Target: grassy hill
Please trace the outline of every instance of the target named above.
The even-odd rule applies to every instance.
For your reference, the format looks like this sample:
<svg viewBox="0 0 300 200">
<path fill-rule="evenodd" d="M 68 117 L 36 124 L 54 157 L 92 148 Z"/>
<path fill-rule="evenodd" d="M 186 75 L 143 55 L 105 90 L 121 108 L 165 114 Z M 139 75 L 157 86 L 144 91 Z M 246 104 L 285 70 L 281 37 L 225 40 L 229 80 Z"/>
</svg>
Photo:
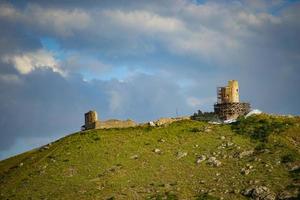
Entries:
<svg viewBox="0 0 300 200">
<path fill-rule="evenodd" d="M 266 193 L 269 197 L 286 198 L 290 195 L 292 199 L 298 199 L 296 192 L 300 184 L 299 170 L 300 152 L 300 118 L 276 117 L 265 115 L 260 115 L 244 119 L 233 125 L 213 125 L 206 122 L 187 120 L 176 122 L 166 126 L 158 127 L 151 127 L 145 126 L 121 129 L 93 130 L 75 133 L 43 147 L 19 155 L 0 162 L 0 199 L 247 199 L 251 196 L 255 198 Z M 265 193 L 259 194 L 259 189 L 263 189 Z"/>
</svg>

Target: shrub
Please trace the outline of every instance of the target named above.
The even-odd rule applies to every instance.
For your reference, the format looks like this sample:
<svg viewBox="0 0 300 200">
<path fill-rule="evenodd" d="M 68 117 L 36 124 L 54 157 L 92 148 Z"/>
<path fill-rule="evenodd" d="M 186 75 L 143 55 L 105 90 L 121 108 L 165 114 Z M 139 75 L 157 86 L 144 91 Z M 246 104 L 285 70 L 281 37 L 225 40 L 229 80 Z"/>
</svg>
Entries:
<svg viewBox="0 0 300 200">
<path fill-rule="evenodd" d="M 267 145 L 264 143 L 259 143 L 255 148 L 256 151 L 261 151 L 267 148 Z"/>
<path fill-rule="evenodd" d="M 196 200 L 219 200 L 219 198 L 209 195 L 206 193 L 202 193 L 204 194 L 199 194 L 201 195 L 197 196 Z"/>
<path fill-rule="evenodd" d="M 281 157 L 281 162 L 284 163 L 294 162 L 296 160 L 296 156 L 293 154 L 289 153 Z"/>
<path fill-rule="evenodd" d="M 198 127 L 193 127 L 195 128 L 191 128 L 190 131 L 191 132 L 193 132 L 194 133 L 203 131 L 203 129 Z"/>
<path fill-rule="evenodd" d="M 282 117 L 277 117 L 264 114 L 260 115 L 254 115 L 247 118 L 243 118 L 243 117 L 239 118 L 236 123 L 232 124 L 232 129 L 236 132 L 240 134 L 243 134 L 248 135 L 253 139 L 259 140 L 259 141 L 263 142 L 267 142 L 268 138 L 268 136 L 272 133 L 278 133 L 282 132 L 286 129 L 291 125 L 293 124 L 292 120 Z"/>
<path fill-rule="evenodd" d="M 202 121 L 219 121 L 219 119 L 217 115 L 213 112 L 203 112 L 199 110 L 198 111 L 198 112 L 193 114 L 190 118 L 193 120 Z"/>
<path fill-rule="evenodd" d="M 162 199 L 169 200 L 178 200 L 178 198 L 175 194 L 168 192 L 164 193 L 166 194 L 158 194 L 153 196 L 147 199 L 156 200 L 164 200 Z"/>
</svg>

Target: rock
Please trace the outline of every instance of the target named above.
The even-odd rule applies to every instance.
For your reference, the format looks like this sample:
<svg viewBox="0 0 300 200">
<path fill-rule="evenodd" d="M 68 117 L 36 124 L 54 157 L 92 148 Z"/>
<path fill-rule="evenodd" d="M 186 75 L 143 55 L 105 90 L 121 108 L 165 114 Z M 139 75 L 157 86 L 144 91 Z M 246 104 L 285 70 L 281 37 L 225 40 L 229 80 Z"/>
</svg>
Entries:
<svg viewBox="0 0 300 200">
<path fill-rule="evenodd" d="M 155 153 L 161 153 L 161 150 L 157 148 L 153 150 Z"/>
<path fill-rule="evenodd" d="M 129 158 L 133 159 L 138 159 L 139 156 L 138 155 L 134 155 Z"/>
<path fill-rule="evenodd" d="M 276 162 L 277 165 L 280 165 L 281 163 L 280 159 L 279 161 Z"/>
<path fill-rule="evenodd" d="M 255 150 L 247 150 L 249 151 L 244 151 L 239 153 L 238 156 L 240 158 L 242 158 L 253 155 L 254 151 Z"/>
<path fill-rule="evenodd" d="M 253 188 L 246 188 L 242 193 L 242 195 L 247 196 L 251 196 L 253 191 Z"/>
<path fill-rule="evenodd" d="M 206 160 L 206 156 L 205 155 L 201 155 L 197 160 L 196 163 L 199 164 L 204 161 Z"/>
<path fill-rule="evenodd" d="M 268 188 L 264 186 L 262 186 L 254 188 L 253 192 L 252 193 L 252 197 L 256 200 L 275 200 L 275 194 L 270 191 L 269 188 Z"/>
<path fill-rule="evenodd" d="M 222 163 L 215 158 L 217 157 L 210 157 L 207 162 L 209 163 L 207 164 L 213 165 L 211 166 L 217 167 L 221 165 Z"/>
<path fill-rule="evenodd" d="M 164 143 L 165 141 L 165 140 L 161 138 L 161 139 L 158 140 L 158 142 Z"/>
<path fill-rule="evenodd" d="M 177 152 L 177 159 L 180 159 L 186 156 L 187 156 L 188 153 L 186 152 Z"/>
<path fill-rule="evenodd" d="M 240 192 L 240 190 L 238 189 L 234 189 L 233 193 L 235 194 L 239 194 Z"/>
<path fill-rule="evenodd" d="M 299 189 L 295 188 L 287 190 L 281 192 L 278 196 L 277 198 L 280 200 L 296 199 L 299 195 Z"/>
<path fill-rule="evenodd" d="M 24 165 L 22 161 L 19 165 L 21 167 Z"/>
<path fill-rule="evenodd" d="M 175 118 L 160 118 L 159 120 L 155 121 L 155 124 L 158 126 L 167 125 L 174 122 L 182 120 L 191 119 L 188 117 L 177 117 Z"/>
<path fill-rule="evenodd" d="M 288 165 L 288 170 L 292 172 L 292 171 L 296 171 L 296 170 L 300 169 L 300 162 L 296 162 L 292 163 L 288 163 L 287 167 Z"/>
<path fill-rule="evenodd" d="M 249 183 L 251 185 L 257 184 L 261 181 L 257 180 L 250 180 Z"/>
<path fill-rule="evenodd" d="M 226 139 L 225 136 L 220 136 L 222 137 L 219 139 L 224 140 Z"/>
<path fill-rule="evenodd" d="M 241 170 L 241 174 L 248 175 L 250 172 L 250 170 L 245 168 L 242 168 Z"/>
<path fill-rule="evenodd" d="M 211 127 L 204 127 L 204 132 L 211 132 L 211 130 L 212 132 Z"/>
<path fill-rule="evenodd" d="M 151 120 L 148 124 L 150 125 L 148 126 L 155 127 L 156 126 L 154 122 L 152 121 Z"/>
<path fill-rule="evenodd" d="M 246 163 L 246 167 L 249 169 L 252 169 L 254 167 L 248 163 L 247 165 Z"/>
<path fill-rule="evenodd" d="M 252 168 L 253 170 L 253 166 L 248 163 L 247 165 L 246 163 L 246 167 L 241 169 L 241 174 L 248 175 L 251 171 Z"/>
<path fill-rule="evenodd" d="M 233 146 L 235 144 L 231 142 L 227 142 L 226 146 L 229 147 Z"/>
<path fill-rule="evenodd" d="M 242 193 L 244 196 L 248 196 L 255 200 L 275 200 L 276 198 L 275 194 L 274 193 L 270 191 L 270 189 L 265 186 L 257 186 L 259 187 L 249 188 L 245 189 Z"/>
</svg>

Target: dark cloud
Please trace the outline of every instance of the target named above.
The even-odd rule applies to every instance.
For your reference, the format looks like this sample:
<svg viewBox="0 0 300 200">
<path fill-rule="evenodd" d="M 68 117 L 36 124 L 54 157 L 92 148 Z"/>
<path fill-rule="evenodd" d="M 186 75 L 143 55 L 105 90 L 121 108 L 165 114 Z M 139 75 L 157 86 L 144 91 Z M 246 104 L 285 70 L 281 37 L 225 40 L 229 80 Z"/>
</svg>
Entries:
<svg viewBox="0 0 300 200">
<path fill-rule="evenodd" d="M 100 118 L 104 119 L 111 118 L 118 118 L 125 119 L 130 118 L 140 122 L 157 118 L 161 116 L 171 116 L 175 114 L 176 108 L 183 107 L 183 111 L 188 110 L 183 106 L 186 104 L 184 99 L 181 95 L 178 88 L 174 82 L 159 77 L 142 74 L 137 74 L 125 81 L 121 82 L 117 80 L 105 81 L 83 81 L 81 76 L 71 75 L 66 79 L 59 74 L 47 69 L 37 70 L 27 75 L 19 76 L 19 80 L 13 83 L 5 79 L 1 79 L 0 90 L 0 114 L 1 138 L 0 149 L 3 150 L 11 146 L 16 138 L 21 137 L 47 137 L 79 130 L 83 122 L 83 113 L 90 109 L 98 110 Z M 168 104 L 164 104 L 167 100 Z"/>
</svg>

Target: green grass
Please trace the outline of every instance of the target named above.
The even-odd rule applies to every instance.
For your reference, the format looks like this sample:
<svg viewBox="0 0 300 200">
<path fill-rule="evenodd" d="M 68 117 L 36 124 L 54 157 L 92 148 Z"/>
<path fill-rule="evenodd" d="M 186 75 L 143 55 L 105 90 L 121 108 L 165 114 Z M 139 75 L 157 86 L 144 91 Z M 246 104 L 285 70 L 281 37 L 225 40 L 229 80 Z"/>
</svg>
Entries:
<svg viewBox="0 0 300 200">
<path fill-rule="evenodd" d="M 292 155 L 293 160 L 300 161 L 299 145 L 300 135 L 299 118 L 290 127 L 268 135 L 268 142 L 262 145 L 260 140 L 254 140 L 246 134 L 237 134 L 230 125 L 213 125 L 203 122 L 187 120 L 173 123 L 165 127 L 140 127 L 120 129 L 95 130 L 80 132 L 70 135 L 55 142 L 48 148 L 33 150 L 0 162 L 0 199 L 171 199 L 221 199 L 247 199 L 238 192 L 231 191 L 240 191 L 248 187 L 250 181 L 258 180 L 259 184 L 268 186 L 271 190 L 277 193 L 292 184 L 295 178 L 288 170 L 285 163 L 278 163 L 287 155 Z M 199 155 L 214 156 L 223 163 L 220 167 L 213 167 L 204 162 L 196 165 L 196 161 Z M 241 169 L 250 163 L 255 169 L 247 176 L 241 174 Z M 241 158 L 235 157 L 241 152 L 246 150 L 255 150 L 254 155 Z M 178 159 L 177 152 L 187 152 L 186 156 Z M 233 145 L 223 148 L 219 147 L 228 142 L 232 141 Z M 153 149 L 160 149 L 161 153 L 155 153 Z M 271 166 L 269 171 L 266 165 Z M 220 138 L 225 135 L 225 140 Z M 269 151 L 261 151 L 266 148 Z"/>
</svg>

